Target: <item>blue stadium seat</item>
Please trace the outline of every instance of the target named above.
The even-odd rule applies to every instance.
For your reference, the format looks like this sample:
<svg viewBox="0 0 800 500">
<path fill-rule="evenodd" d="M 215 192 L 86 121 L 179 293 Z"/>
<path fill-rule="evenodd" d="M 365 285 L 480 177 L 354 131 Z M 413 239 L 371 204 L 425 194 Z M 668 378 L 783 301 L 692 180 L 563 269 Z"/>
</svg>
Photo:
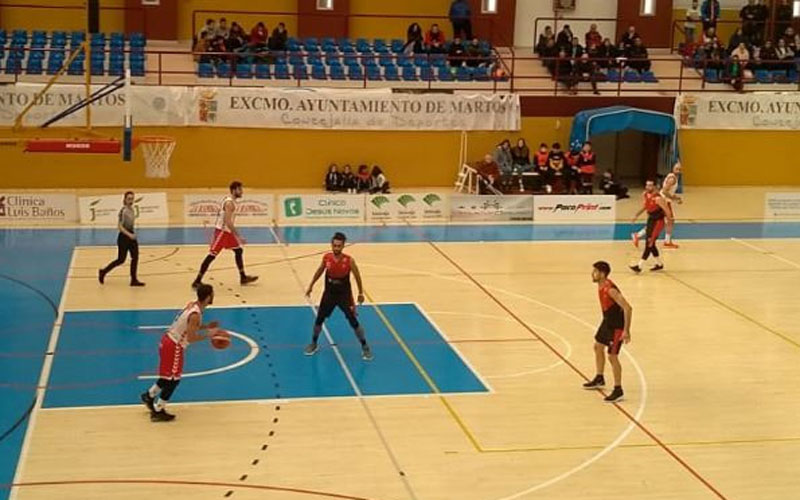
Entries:
<svg viewBox="0 0 800 500">
<path fill-rule="evenodd" d="M 346 79 L 344 71 L 344 67 L 340 64 L 330 65 L 330 78 L 333 80 L 342 80 Z"/>
<path fill-rule="evenodd" d="M 300 80 L 304 80 L 309 78 L 307 65 L 303 64 L 296 64 L 298 65 L 293 65 L 292 74 L 294 78 Z"/>
<path fill-rule="evenodd" d="M 103 62 L 97 62 L 93 61 L 91 64 L 91 74 L 94 76 L 103 76 L 105 73 L 105 68 Z"/>
<path fill-rule="evenodd" d="M 90 44 L 93 49 L 100 49 L 105 48 L 106 42 L 105 33 L 91 33 Z"/>
<path fill-rule="evenodd" d="M 456 78 L 459 81 L 471 81 L 473 76 L 471 68 L 464 66 L 457 67 Z"/>
<path fill-rule="evenodd" d="M 480 66 L 473 69 L 473 76 L 474 80 L 479 81 L 490 81 L 490 69 L 484 66 Z"/>
<path fill-rule="evenodd" d="M 307 61 L 309 65 L 321 65 L 322 63 L 322 59 L 320 55 L 318 54 L 311 54 L 307 57 Z"/>
<path fill-rule="evenodd" d="M 789 81 L 789 83 L 796 83 L 800 80 L 800 76 L 797 68 L 791 68 L 788 73 L 787 77 Z"/>
<path fill-rule="evenodd" d="M 398 54 L 397 57 L 397 64 L 402 67 L 405 66 L 409 66 L 413 65 L 413 62 L 411 57 L 405 54 Z"/>
<path fill-rule="evenodd" d="M 84 75 L 84 60 L 79 58 L 75 58 L 69 66 L 67 72 L 70 75 Z"/>
<path fill-rule="evenodd" d="M 66 47 L 67 37 L 65 32 L 61 31 L 53 31 L 50 43 L 50 48 L 61 49 Z"/>
<path fill-rule="evenodd" d="M 624 81 L 628 83 L 637 83 L 641 82 L 642 78 L 639 72 L 633 69 L 626 69 L 623 74 Z"/>
<path fill-rule="evenodd" d="M 704 78 L 707 82 L 712 83 L 720 83 L 719 73 L 716 69 L 706 68 L 704 74 Z"/>
<path fill-rule="evenodd" d="M 384 78 L 388 81 L 395 81 L 400 80 L 398 69 L 397 65 L 391 64 L 393 65 L 388 65 L 384 67 Z"/>
<path fill-rule="evenodd" d="M 270 79 L 271 76 L 270 65 L 265 63 L 258 63 L 255 67 L 255 77 L 258 79 Z"/>
<path fill-rule="evenodd" d="M 122 76 L 124 73 L 124 64 L 122 60 L 112 60 L 109 64 L 109 69 L 108 74 L 114 76 Z M 211 71 L 213 72 L 213 67 Z"/>
<path fill-rule="evenodd" d="M 325 66 L 321 64 L 316 64 L 312 65 L 312 69 L 311 74 L 312 78 L 316 80 L 327 80 L 327 78 Z"/>
<path fill-rule="evenodd" d="M 289 63 L 292 65 L 298 65 L 305 64 L 304 57 L 298 53 L 292 53 L 289 57 Z"/>
<path fill-rule="evenodd" d="M 0 29 L 0 47 L 3 46 L 4 46 L 7 41 L 7 33 L 4 29 Z"/>
<path fill-rule="evenodd" d="M 65 55 L 61 52 L 51 52 L 47 62 L 47 74 L 52 75 L 57 74 L 63 65 L 65 60 Z"/>
<path fill-rule="evenodd" d="M 453 80 L 453 76 L 449 67 L 445 66 L 443 67 L 438 67 L 437 69 L 438 79 L 441 81 L 451 81 Z"/>
<path fill-rule="evenodd" d="M 248 63 L 236 63 L 236 68 L 235 77 L 242 79 L 251 79 L 253 76 L 253 72 L 252 65 Z"/>
<path fill-rule="evenodd" d="M 789 83 L 789 79 L 786 70 L 771 70 L 772 82 L 782 84 L 785 83 Z"/>
<path fill-rule="evenodd" d="M 442 67 L 447 65 L 447 55 L 442 53 L 435 53 L 430 55 L 430 65 L 437 67 Z"/>
<path fill-rule="evenodd" d="M 313 51 L 317 51 L 319 48 L 319 46 L 317 38 L 313 37 L 308 37 L 303 41 L 303 45 L 306 50 L 310 52 Z"/>
<path fill-rule="evenodd" d="M 621 78 L 619 70 L 614 68 L 609 68 L 607 74 L 607 78 L 609 82 L 612 82 L 617 83 L 621 81 Z"/>
<path fill-rule="evenodd" d="M 289 68 L 287 64 L 283 63 L 284 64 L 275 64 L 275 79 L 288 80 L 290 77 L 289 72 Z"/>
<path fill-rule="evenodd" d="M 289 38 L 287 41 L 287 50 L 290 52 L 301 52 L 302 48 L 300 44 L 297 40 L 293 38 Z"/>
<path fill-rule="evenodd" d="M 41 59 L 33 59 L 29 58 L 27 62 L 26 69 L 26 74 L 31 75 L 41 75 L 43 72 L 43 64 Z"/>
<path fill-rule="evenodd" d="M 655 83 L 659 82 L 655 75 L 652 71 L 646 71 L 642 72 L 641 77 L 642 81 L 646 83 Z"/>
<path fill-rule="evenodd" d="M 389 52 L 389 48 L 387 47 L 386 42 L 384 39 L 375 39 L 373 43 L 373 48 L 376 53 L 387 53 Z"/>
<path fill-rule="evenodd" d="M 394 56 L 391 54 L 387 52 L 388 53 L 381 53 L 379 56 L 379 63 L 381 66 L 385 66 L 394 65 Z"/>
<path fill-rule="evenodd" d="M 424 66 L 420 68 L 420 79 L 424 81 L 432 81 L 437 80 L 434 73 L 434 69 L 430 66 Z"/>
<path fill-rule="evenodd" d="M 415 66 L 402 66 L 402 79 L 406 81 L 417 81 L 417 75 Z"/>
<path fill-rule="evenodd" d="M 359 59 L 361 60 L 361 64 L 365 66 L 374 66 L 377 64 L 376 61 L 375 56 L 371 54 L 365 54 Z"/>
<path fill-rule="evenodd" d="M 232 67 L 227 63 L 223 62 L 218 64 L 216 68 L 217 72 L 217 76 L 221 78 L 229 78 L 232 74 Z M 133 75 L 133 67 L 131 67 L 131 72 Z"/>
<path fill-rule="evenodd" d="M 348 65 L 348 78 L 351 80 L 363 80 L 364 76 L 363 71 L 361 65 Z"/>
<path fill-rule="evenodd" d="M 405 42 L 401 39 L 393 39 L 391 42 L 391 51 L 396 54 L 403 52 L 403 49 L 405 45 Z"/>
<path fill-rule="evenodd" d="M 376 65 L 371 65 L 366 67 L 367 80 L 377 81 L 382 80 L 382 77 L 380 67 Z"/>
<path fill-rule="evenodd" d="M 414 57 L 414 64 L 419 67 L 429 66 L 430 64 L 427 54 L 415 54 Z"/>
<path fill-rule="evenodd" d="M 336 64 L 341 64 L 341 59 L 337 54 L 331 53 L 327 53 L 324 58 L 325 63 L 329 65 Z"/>
</svg>

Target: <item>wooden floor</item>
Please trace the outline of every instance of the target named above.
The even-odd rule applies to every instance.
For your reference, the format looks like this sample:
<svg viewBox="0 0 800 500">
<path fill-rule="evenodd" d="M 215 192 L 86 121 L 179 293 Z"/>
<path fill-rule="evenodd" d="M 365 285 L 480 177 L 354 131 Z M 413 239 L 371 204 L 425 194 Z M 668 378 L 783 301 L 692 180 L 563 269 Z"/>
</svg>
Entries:
<svg viewBox="0 0 800 500">
<path fill-rule="evenodd" d="M 20 483 L 30 484 L 11 491 L 17 499 L 263 498 L 466 499 L 787 499 L 800 497 L 800 391 L 797 381 L 800 376 L 800 239 L 710 239 L 685 241 L 679 250 L 666 251 L 666 273 L 633 275 L 624 266 L 637 257 L 630 242 L 393 243 L 357 244 L 349 251 L 359 262 L 371 302 L 417 302 L 493 391 L 486 394 L 296 400 L 173 405 L 177 422 L 151 425 L 140 406 L 38 410 L 21 463 Z M 63 310 L 177 308 L 190 298 L 186 285 L 206 249 L 189 245 L 171 257 L 167 247 L 143 247 L 141 272 L 147 291 L 126 288 L 123 273 L 99 287 L 95 271 L 113 256 L 110 248 L 76 248 L 63 303 Z M 591 262 L 600 259 L 611 261 L 613 278 L 635 309 L 631 342 L 622 355 L 626 400 L 618 405 L 604 404 L 601 392 L 581 390 L 585 378 L 593 375 L 592 338 L 600 318 L 595 285 L 590 281 Z M 303 304 L 302 288 L 319 262 L 304 256 L 326 245 L 256 245 L 246 251 L 249 263 L 279 262 L 259 269 L 259 285 L 218 295 L 216 304 Z M 722 220 L 724 195 L 716 203 L 709 193 L 703 217 Z M 220 282 L 236 278 L 232 267 L 222 264 L 210 275 Z"/>
</svg>

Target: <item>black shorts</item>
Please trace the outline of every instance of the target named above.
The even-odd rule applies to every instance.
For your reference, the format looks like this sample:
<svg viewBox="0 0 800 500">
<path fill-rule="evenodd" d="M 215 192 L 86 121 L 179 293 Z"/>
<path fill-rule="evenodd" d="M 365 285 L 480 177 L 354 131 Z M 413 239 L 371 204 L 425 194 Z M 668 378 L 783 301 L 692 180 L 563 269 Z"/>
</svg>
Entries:
<svg viewBox="0 0 800 500">
<path fill-rule="evenodd" d="M 348 290 L 346 293 L 331 293 L 327 291 L 324 292 L 319 306 L 315 324 L 321 326 L 330 315 L 337 306 L 344 313 L 351 327 L 355 329 L 359 327 L 359 323 L 356 317 L 356 307 L 352 296 L 352 292 Z"/>
<path fill-rule="evenodd" d="M 624 327 L 617 328 L 604 322 L 600 326 L 595 336 L 595 341 L 600 344 L 606 345 L 608 348 L 608 353 L 614 355 L 619 354 L 623 343 Z"/>
</svg>

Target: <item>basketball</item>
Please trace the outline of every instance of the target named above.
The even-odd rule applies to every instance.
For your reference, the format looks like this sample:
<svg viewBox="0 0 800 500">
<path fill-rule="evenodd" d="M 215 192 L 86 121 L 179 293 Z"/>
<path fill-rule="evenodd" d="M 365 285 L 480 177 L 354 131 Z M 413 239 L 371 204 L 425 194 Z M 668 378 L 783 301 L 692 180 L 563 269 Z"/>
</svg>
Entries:
<svg viewBox="0 0 800 500">
<path fill-rule="evenodd" d="M 228 348 L 230 344 L 230 334 L 226 331 L 221 329 L 217 329 L 212 332 L 210 337 L 210 341 L 212 346 L 216 349 L 222 350 Z"/>
</svg>

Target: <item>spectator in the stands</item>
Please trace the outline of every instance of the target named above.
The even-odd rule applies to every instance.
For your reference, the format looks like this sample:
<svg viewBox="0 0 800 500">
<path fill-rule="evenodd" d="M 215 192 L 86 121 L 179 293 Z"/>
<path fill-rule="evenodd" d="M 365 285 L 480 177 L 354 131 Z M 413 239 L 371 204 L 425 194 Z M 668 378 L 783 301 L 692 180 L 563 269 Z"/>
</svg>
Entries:
<svg viewBox="0 0 800 500">
<path fill-rule="evenodd" d="M 513 172 L 514 162 L 511 148 L 510 141 L 507 139 L 498 144 L 493 153 L 493 159 L 497 164 L 502 175 L 509 175 Z"/>
<path fill-rule="evenodd" d="M 738 47 L 740 43 L 749 43 L 750 37 L 746 36 L 743 28 L 737 28 L 735 32 L 730 36 L 729 42 L 727 46 L 728 50 L 732 52 L 736 48 Z"/>
<path fill-rule="evenodd" d="M 562 49 L 567 50 L 571 47 L 574 36 L 569 25 L 565 25 L 562 29 L 558 34 L 556 38 L 556 45 L 560 51 Z"/>
<path fill-rule="evenodd" d="M 578 194 L 578 187 L 580 178 L 578 166 L 577 164 L 580 151 L 577 149 L 573 149 L 573 150 L 565 152 L 565 162 L 564 177 L 567 188 L 567 194 Z"/>
<path fill-rule="evenodd" d="M 325 187 L 326 191 L 341 191 L 341 176 L 337 165 L 334 163 L 330 165 L 325 178 Z"/>
<path fill-rule="evenodd" d="M 717 21 L 720 16 L 720 7 L 719 0 L 704 0 L 701 7 L 701 14 L 703 25 L 703 30 L 707 31 L 710 26 L 716 28 Z"/>
<path fill-rule="evenodd" d="M 430 30 L 426 33 L 424 42 L 426 50 L 430 53 L 445 53 L 445 37 L 444 32 L 442 32 L 437 24 L 433 24 Z"/>
<path fill-rule="evenodd" d="M 588 47 L 593 44 L 598 47 L 601 44 L 603 39 L 601 35 L 598 30 L 597 24 L 592 23 L 589 30 L 585 35 L 585 46 Z"/>
<path fill-rule="evenodd" d="M 491 69 L 491 78 L 498 81 L 505 80 L 508 76 L 508 75 L 504 67 L 502 62 L 498 59 L 494 63 Z"/>
<path fill-rule="evenodd" d="M 376 165 L 372 167 L 371 177 L 370 194 L 381 193 L 389 193 L 390 185 L 384 174 L 379 166 Z"/>
<path fill-rule="evenodd" d="M 697 27 L 697 22 L 701 20 L 701 15 L 698 0 L 692 0 L 691 6 L 686 10 L 684 26 L 685 40 L 687 44 L 694 44 L 696 40 L 695 34 Z"/>
<path fill-rule="evenodd" d="M 594 94 L 598 96 L 599 92 L 597 86 L 597 76 L 599 71 L 599 67 L 597 61 L 591 59 L 589 53 L 584 53 L 573 65 L 573 92 L 577 93 L 576 88 L 579 82 L 584 81 L 589 81 L 591 85 Z"/>
<path fill-rule="evenodd" d="M 625 67 L 627 63 L 629 50 L 625 45 L 621 40 L 615 48 L 615 55 L 614 66 L 621 69 Z"/>
<path fill-rule="evenodd" d="M 766 4 L 766 0 L 758 0 L 757 3 L 756 32 L 750 42 L 753 45 L 762 45 L 765 40 L 767 22 L 770 16 L 770 11 L 769 6 Z"/>
<path fill-rule="evenodd" d="M 750 53 L 747 47 L 744 42 L 740 42 L 733 50 L 731 54 L 731 58 L 736 57 L 740 64 L 743 69 L 746 68 L 748 63 L 750 59 Z"/>
<path fill-rule="evenodd" d="M 471 22 L 471 9 L 468 0 L 453 0 L 449 12 L 449 18 L 452 24 L 454 38 L 463 34 L 465 40 L 470 40 L 473 36 Z"/>
<path fill-rule="evenodd" d="M 250 49 L 257 51 L 262 50 L 267 48 L 268 38 L 268 32 L 266 26 L 262 21 L 256 24 L 251 31 L 249 41 L 249 45 Z"/>
<path fill-rule="evenodd" d="M 288 43 L 288 33 L 284 23 L 280 22 L 273 30 L 270 38 L 268 42 L 268 46 L 270 50 L 281 51 L 286 51 Z"/>
<path fill-rule="evenodd" d="M 357 182 L 355 177 L 352 172 L 350 164 L 345 164 L 342 172 L 339 178 L 339 190 L 344 192 L 351 193 L 355 193 L 357 189 Z"/>
<path fill-rule="evenodd" d="M 557 142 L 553 144 L 548 156 L 548 161 L 553 189 L 557 193 L 561 193 L 566 189 L 565 178 L 566 159 L 563 151 L 561 150 L 560 143 Z"/>
<path fill-rule="evenodd" d="M 789 26 L 785 31 L 782 37 L 788 47 L 789 46 L 793 51 L 797 52 L 796 47 L 796 35 L 795 31 L 793 27 Z"/>
<path fill-rule="evenodd" d="M 226 46 L 229 52 L 238 52 L 245 46 L 246 42 L 246 35 L 242 27 L 236 22 L 232 22 L 228 38 L 226 40 Z"/>
<path fill-rule="evenodd" d="M 622 36 L 620 40 L 624 46 L 626 50 L 634 45 L 634 40 L 639 37 L 638 32 L 637 34 L 635 26 L 631 25 L 628 29 Z"/>
<path fill-rule="evenodd" d="M 204 38 L 207 39 L 213 39 L 214 36 L 216 36 L 216 22 L 212 19 L 207 19 L 205 24 L 198 33 L 196 38 L 199 40 Z"/>
<path fill-rule="evenodd" d="M 725 74 L 729 82 L 737 92 L 742 92 L 744 87 L 743 76 L 744 68 L 740 61 L 738 56 L 734 54 L 730 59 Z"/>
<path fill-rule="evenodd" d="M 207 44 L 207 56 L 204 61 L 201 57 L 201 62 L 211 62 L 212 64 L 229 63 L 231 62 L 225 54 L 227 52 L 224 39 L 220 37 L 216 37 Z"/>
<path fill-rule="evenodd" d="M 371 177 L 369 169 L 367 165 L 363 164 L 359 166 L 357 175 L 356 176 L 356 189 L 358 193 L 364 192 L 368 192 L 371 188 Z"/>
<path fill-rule="evenodd" d="M 786 30 L 792 26 L 793 16 L 793 9 L 789 0 L 780 0 L 776 10 L 775 23 L 775 34 L 782 37 L 786 32 Z"/>
<path fill-rule="evenodd" d="M 535 47 L 535 53 L 541 56 L 544 50 L 547 45 L 549 40 L 554 40 L 554 35 L 551 26 L 546 26 L 544 32 L 539 35 L 538 41 Z"/>
<path fill-rule="evenodd" d="M 711 43 L 719 40 L 716 33 L 716 29 L 713 27 L 711 27 L 704 31 L 702 42 L 704 44 Z"/>
<path fill-rule="evenodd" d="M 483 50 L 480 45 L 478 38 L 476 37 L 468 44 L 467 49 L 467 54 L 468 58 L 466 62 L 467 66 L 474 67 L 481 66 L 488 62 L 488 61 L 484 55 Z"/>
<path fill-rule="evenodd" d="M 616 55 L 616 49 L 609 38 L 605 38 L 602 43 L 598 48 L 597 52 L 598 64 L 601 68 L 606 69 L 612 66 Z"/>
<path fill-rule="evenodd" d="M 547 143 L 540 143 L 539 148 L 534 155 L 533 162 L 534 172 L 538 175 L 536 190 L 539 191 L 551 192 L 551 179 L 549 163 L 549 149 Z"/>
<path fill-rule="evenodd" d="M 408 56 L 416 53 L 420 53 L 424 52 L 424 35 L 421 26 L 415 22 L 408 27 L 406 41 L 403 47 L 403 54 Z"/>
<path fill-rule="evenodd" d="M 628 192 L 628 188 L 619 183 L 615 178 L 610 170 L 607 170 L 603 175 L 601 183 L 601 187 L 605 195 L 614 195 L 617 200 L 627 198 L 629 198 Z"/>
<path fill-rule="evenodd" d="M 556 70 L 557 63 L 556 58 L 558 57 L 559 51 L 556 43 L 554 39 L 549 39 L 543 51 L 540 55 L 543 61 L 544 66 L 548 69 L 549 73 L 554 74 Z"/>
<path fill-rule="evenodd" d="M 800 33 L 795 33 L 794 38 L 791 44 L 789 44 L 791 48 L 795 51 L 796 55 L 800 49 Z"/>
<path fill-rule="evenodd" d="M 752 43 L 753 40 L 758 31 L 758 22 L 759 10 L 755 0 L 748 0 L 748 2 L 740 11 L 739 16 L 742 21 L 741 34 L 747 37 L 748 43 Z M 729 48 L 736 47 L 738 43 L 734 45 L 729 43 Z"/>
<path fill-rule="evenodd" d="M 705 67 L 711 69 L 720 71 L 724 68 L 727 55 L 722 47 L 716 42 L 711 42 L 706 49 L 706 56 Z"/>
<path fill-rule="evenodd" d="M 482 161 L 475 163 L 475 169 L 483 182 L 479 182 L 479 194 L 486 194 L 491 192 L 486 186 L 487 184 L 492 186 L 494 189 L 498 189 L 501 174 L 498 166 L 491 154 L 486 154 Z"/>
<path fill-rule="evenodd" d="M 517 170 L 525 171 L 529 169 L 531 165 L 530 158 L 530 150 L 524 138 L 519 138 L 516 146 L 513 147 L 511 151 L 514 165 Z"/>
<path fill-rule="evenodd" d="M 465 60 L 467 54 L 466 49 L 463 44 L 460 37 L 456 36 L 451 44 L 448 54 L 448 60 L 451 67 L 462 67 Z"/>
<path fill-rule="evenodd" d="M 577 165 L 580 178 L 580 192 L 584 194 L 592 194 L 594 180 L 594 176 L 596 172 L 597 159 L 596 154 L 592 149 L 592 145 L 590 141 L 586 141 L 582 147 L 577 159 Z"/>
<path fill-rule="evenodd" d="M 208 40 L 206 32 L 200 32 L 194 44 L 192 49 L 193 55 L 194 60 L 202 63 L 206 63 L 211 62 L 209 56 L 205 55 L 205 53 L 209 52 L 210 44 L 210 40 Z"/>
<path fill-rule="evenodd" d="M 572 73 L 573 71 L 573 64 L 567 52 L 562 49 L 559 53 L 556 63 L 555 71 L 554 75 L 557 81 L 559 81 L 565 85 L 570 92 L 574 86 Z"/>
<path fill-rule="evenodd" d="M 629 50 L 627 55 L 628 59 L 628 66 L 640 72 L 649 71 L 651 67 L 651 63 L 647 49 L 642 42 L 641 38 L 638 37 L 634 39 L 634 45 Z"/>
<path fill-rule="evenodd" d="M 568 55 L 573 61 L 573 63 L 583 55 L 584 51 L 583 47 L 581 46 L 577 37 L 573 37 L 571 45 L 568 50 Z"/>
<path fill-rule="evenodd" d="M 224 17 L 220 19 L 215 31 L 215 36 L 220 38 L 227 39 L 229 35 L 229 30 L 226 19 Z"/>
<path fill-rule="evenodd" d="M 777 50 L 769 39 L 764 44 L 760 49 L 759 58 L 761 62 L 759 69 L 763 69 L 767 70 L 778 69 L 778 65 L 776 65 L 776 61 L 778 58 Z"/>
<path fill-rule="evenodd" d="M 794 65 L 793 61 L 795 54 L 783 38 L 779 39 L 775 50 L 778 62 L 775 64 L 775 68 L 779 70 L 789 70 Z"/>
</svg>

